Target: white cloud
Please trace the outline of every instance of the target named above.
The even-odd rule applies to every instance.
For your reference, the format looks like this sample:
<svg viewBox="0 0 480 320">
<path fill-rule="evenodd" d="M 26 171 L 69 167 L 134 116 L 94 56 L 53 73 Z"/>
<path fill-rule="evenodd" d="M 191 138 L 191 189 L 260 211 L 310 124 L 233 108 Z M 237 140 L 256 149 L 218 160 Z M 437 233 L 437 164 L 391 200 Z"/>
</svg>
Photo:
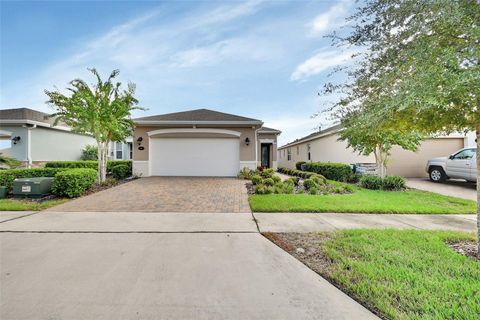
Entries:
<svg viewBox="0 0 480 320">
<path fill-rule="evenodd" d="M 77 43 L 72 49 L 73 53 L 48 65 L 29 78 L 16 82 L 11 82 L 3 88 L 0 97 L 0 106 L 26 106 L 47 111 L 44 89 L 53 89 L 55 85 L 62 90 L 69 81 L 77 77 L 92 79 L 86 68 L 95 67 L 102 73 L 108 73 L 113 69 L 121 69 L 121 79 L 129 79 L 147 87 L 160 81 L 158 77 L 172 71 L 167 68 L 191 65 L 210 64 L 231 57 L 241 57 L 245 59 L 258 59 L 263 51 L 257 48 L 256 38 L 247 46 L 247 39 L 214 39 L 221 38 L 225 29 L 230 28 L 234 20 L 251 15 L 258 11 L 262 1 L 253 0 L 248 2 L 226 4 L 210 10 L 199 9 L 175 19 L 165 19 L 165 13 L 158 9 L 114 27 L 102 34 L 83 43 Z M 212 43 L 212 38 L 214 44 L 209 46 L 202 43 Z M 176 80 L 169 78 L 172 83 Z M 177 63 L 172 65 L 172 60 Z"/>
<path fill-rule="evenodd" d="M 295 81 L 303 79 L 310 76 L 318 74 L 332 67 L 340 65 L 345 63 L 349 61 L 354 53 L 353 51 L 346 51 L 342 52 L 334 51 L 323 51 L 319 52 L 302 63 L 296 67 L 292 74 L 290 79 Z"/>
<path fill-rule="evenodd" d="M 338 26 L 344 23 L 344 19 L 348 11 L 351 1 L 347 0 L 342 0 L 337 4 L 331 7 L 325 12 L 318 15 L 314 19 L 310 24 L 310 35 L 315 36 L 322 35 L 326 31 Z"/>
</svg>

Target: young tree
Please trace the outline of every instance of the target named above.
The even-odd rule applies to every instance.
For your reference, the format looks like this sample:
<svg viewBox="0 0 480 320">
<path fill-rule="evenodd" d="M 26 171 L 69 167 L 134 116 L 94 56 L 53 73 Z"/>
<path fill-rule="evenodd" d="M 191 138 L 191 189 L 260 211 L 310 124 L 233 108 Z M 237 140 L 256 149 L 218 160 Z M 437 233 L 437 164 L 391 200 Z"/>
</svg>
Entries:
<svg viewBox="0 0 480 320">
<path fill-rule="evenodd" d="M 378 173 L 380 177 L 384 178 L 387 173 L 387 165 L 389 158 L 391 149 L 395 144 L 406 150 L 416 151 L 423 137 L 418 133 L 410 131 L 404 132 L 391 127 L 383 127 L 377 122 L 373 122 L 369 112 L 360 108 L 346 114 L 341 118 L 342 130 L 340 133 L 340 140 L 345 140 L 349 146 L 361 154 L 366 155 L 374 154 Z"/>
<path fill-rule="evenodd" d="M 333 37 L 336 44 L 358 47 L 365 50 L 358 68 L 350 73 L 352 81 L 341 87 L 348 97 L 343 103 L 353 101 L 367 91 L 377 96 L 383 106 L 372 117 L 379 121 L 391 116 L 396 120 L 391 122 L 394 127 L 413 130 L 419 130 L 428 134 L 459 132 L 476 129 L 477 137 L 477 168 L 480 167 L 480 149 L 478 145 L 480 133 L 480 4 L 474 0 L 367 0 L 349 19 L 351 30 L 345 37 L 334 33 Z M 480 178 L 477 173 L 478 215 L 478 233 L 480 238 Z M 327 90 L 337 89 L 340 87 L 330 86 Z"/>
<path fill-rule="evenodd" d="M 102 80 L 96 69 L 89 69 L 95 76 L 97 81 L 95 85 L 91 87 L 84 81 L 80 79 L 76 79 L 70 82 L 71 87 L 67 88 L 71 93 L 71 95 L 65 95 L 58 91 L 45 91 L 49 98 L 47 103 L 54 107 L 57 112 L 51 116 L 56 116 L 56 124 L 60 121 L 71 127 L 74 132 L 90 134 L 96 139 L 98 151 L 98 182 L 105 182 L 106 176 L 108 146 L 111 141 L 124 141 L 127 136 L 131 135 L 134 124 L 131 118 L 131 112 L 136 109 L 144 109 L 137 106 L 138 102 L 134 96 L 135 90 L 135 84 L 129 83 L 126 90 L 122 90 L 120 82 L 114 82 L 115 77 L 119 74 L 119 70 L 114 70 L 110 75 L 106 81 Z"/>
</svg>

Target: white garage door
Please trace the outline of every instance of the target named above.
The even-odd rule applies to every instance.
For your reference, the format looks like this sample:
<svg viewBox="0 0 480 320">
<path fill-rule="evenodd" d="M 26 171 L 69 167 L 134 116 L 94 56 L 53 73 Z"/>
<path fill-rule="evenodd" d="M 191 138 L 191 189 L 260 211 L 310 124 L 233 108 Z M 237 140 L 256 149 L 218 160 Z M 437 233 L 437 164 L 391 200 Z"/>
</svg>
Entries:
<svg viewBox="0 0 480 320">
<path fill-rule="evenodd" d="M 239 138 L 150 138 L 150 157 L 151 175 L 158 176 L 237 176 L 239 169 Z"/>
</svg>

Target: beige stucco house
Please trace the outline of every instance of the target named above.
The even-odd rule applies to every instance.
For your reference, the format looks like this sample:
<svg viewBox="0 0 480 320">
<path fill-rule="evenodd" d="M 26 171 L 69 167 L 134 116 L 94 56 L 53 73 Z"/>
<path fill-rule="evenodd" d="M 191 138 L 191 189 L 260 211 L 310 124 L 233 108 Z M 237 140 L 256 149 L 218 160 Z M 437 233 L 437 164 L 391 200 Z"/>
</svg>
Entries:
<svg viewBox="0 0 480 320">
<path fill-rule="evenodd" d="M 375 163 L 375 159 L 373 155 L 368 156 L 360 155 L 352 149 L 347 147 L 347 142 L 338 140 L 341 125 L 336 125 L 325 130 L 316 132 L 287 144 L 278 148 L 278 166 L 283 167 L 294 168 L 296 162 L 301 161 L 324 162 L 336 162 L 348 164 L 363 163 Z M 427 139 L 423 141 L 416 152 L 407 151 L 397 146 L 392 148 L 390 160 L 387 166 L 387 173 L 390 175 L 400 175 L 406 177 L 426 177 L 425 167 L 427 160 L 440 156 L 447 156 L 460 149 L 474 144 L 474 135 L 453 134 L 451 135 Z"/>
<path fill-rule="evenodd" d="M 263 122 L 259 120 L 205 109 L 198 109 L 189 111 L 145 117 L 134 119 L 136 126 L 133 139 L 133 167 L 134 173 L 143 176 L 236 176 L 241 168 L 246 167 L 253 169 L 260 165 L 266 167 L 277 168 L 277 136 L 281 133 L 279 130 L 263 127 Z"/>
</svg>

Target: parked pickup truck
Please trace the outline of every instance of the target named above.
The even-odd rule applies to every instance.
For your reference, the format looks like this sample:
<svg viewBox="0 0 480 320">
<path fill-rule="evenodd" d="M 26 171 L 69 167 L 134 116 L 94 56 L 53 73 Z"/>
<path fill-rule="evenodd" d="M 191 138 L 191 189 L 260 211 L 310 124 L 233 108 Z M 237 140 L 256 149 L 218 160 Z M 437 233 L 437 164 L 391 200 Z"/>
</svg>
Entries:
<svg viewBox="0 0 480 320">
<path fill-rule="evenodd" d="M 429 175 L 431 181 L 436 182 L 442 182 L 449 178 L 460 179 L 464 179 L 468 181 L 476 182 L 477 173 L 476 156 L 476 148 L 464 148 L 447 157 L 442 157 L 430 159 L 427 163 L 426 167 L 426 171 Z"/>
</svg>

